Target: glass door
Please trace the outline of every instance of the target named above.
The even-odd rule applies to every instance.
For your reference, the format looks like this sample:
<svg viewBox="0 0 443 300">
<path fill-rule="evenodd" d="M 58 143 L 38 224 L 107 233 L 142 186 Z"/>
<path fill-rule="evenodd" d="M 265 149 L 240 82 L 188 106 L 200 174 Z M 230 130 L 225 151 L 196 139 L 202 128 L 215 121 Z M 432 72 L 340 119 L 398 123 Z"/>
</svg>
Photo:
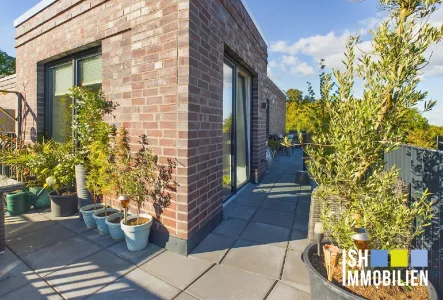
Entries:
<svg viewBox="0 0 443 300">
<path fill-rule="evenodd" d="M 251 78 L 248 73 L 230 61 L 226 61 L 223 70 L 224 74 L 223 87 L 223 181 L 224 201 L 236 192 L 249 181 L 250 177 L 250 116 L 251 94 Z"/>
</svg>

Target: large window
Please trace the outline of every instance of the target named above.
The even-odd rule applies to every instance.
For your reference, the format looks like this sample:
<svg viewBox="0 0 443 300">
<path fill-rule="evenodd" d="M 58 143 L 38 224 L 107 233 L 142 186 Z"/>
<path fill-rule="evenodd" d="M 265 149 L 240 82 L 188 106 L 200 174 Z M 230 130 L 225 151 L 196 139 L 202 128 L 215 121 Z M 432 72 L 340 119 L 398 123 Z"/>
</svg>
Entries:
<svg viewBox="0 0 443 300">
<path fill-rule="evenodd" d="M 101 90 L 102 78 L 102 67 L 101 54 L 97 51 L 85 53 L 79 55 L 70 57 L 54 63 L 48 64 L 46 68 L 46 101 L 45 105 L 46 111 L 45 127 L 48 135 L 58 142 L 63 142 L 72 137 L 72 128 L 71 130 L 73 112 L 72 105 L 74 100 L 67 96 L 71 87 L 76 86 L 84 86 L 95 92 Z"/>
<path fill-rule="evenodd" d="M 231 61 L 226 59 L 223 69 L 223 172 L 223 182 L 224 198 L 227 199 L 250 180 L 250 125 L 251 85 L 251 76 L 244 70 Z"/>
</svg>

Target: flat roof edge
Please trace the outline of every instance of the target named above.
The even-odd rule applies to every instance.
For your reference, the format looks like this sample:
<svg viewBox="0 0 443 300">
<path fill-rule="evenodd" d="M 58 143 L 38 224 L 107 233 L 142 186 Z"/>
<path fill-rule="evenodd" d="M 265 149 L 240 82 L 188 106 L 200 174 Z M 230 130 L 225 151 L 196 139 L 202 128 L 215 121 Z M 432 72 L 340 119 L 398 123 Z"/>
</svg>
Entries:
<svg viewBox="0 0 443 300">
<path fill-rule="evenodd" d="M 268 45 L 268 42 L 263 32 L 258 24 L 258 23 L 255 18 L 252 12 L 246 2 L 246 0 L 240 0 L 243 5 L 245 8 L 250 17 L 257 29 L 259 33 L 263 39 L 266 44 Z"/>
<path fill-rule="evenodd" d="M 57 1 L 58 0 L 43 0 L 37 4 L 33 7 L 20 16 L 14 20 L 14 27 L 16 28 L 23 23 L 29 19 Z"/>
</svg>

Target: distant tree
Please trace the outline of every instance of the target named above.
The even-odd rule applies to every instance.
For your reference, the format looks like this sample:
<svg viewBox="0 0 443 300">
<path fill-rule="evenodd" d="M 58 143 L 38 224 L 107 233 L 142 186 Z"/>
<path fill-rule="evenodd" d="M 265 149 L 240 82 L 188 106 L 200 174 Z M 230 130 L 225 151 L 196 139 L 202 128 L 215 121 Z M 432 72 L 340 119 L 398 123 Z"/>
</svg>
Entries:
<svg viewBox="0 0 443 300">
<path fill-rule="evenodd" d="M 11 75 L 15 73 L 16 65 L 16 60 L 15 58 L 10 56 L 5 52 L 0 50 L 0 77 L 7 76 Z"/>
<path fill-rule="evenodd" d="M 302 102 L 303 100 L 303 92 L 297 89 L 290 89 L 285 92 L 286 96 L 286 101 L 289 102 Z"/>
</svg>

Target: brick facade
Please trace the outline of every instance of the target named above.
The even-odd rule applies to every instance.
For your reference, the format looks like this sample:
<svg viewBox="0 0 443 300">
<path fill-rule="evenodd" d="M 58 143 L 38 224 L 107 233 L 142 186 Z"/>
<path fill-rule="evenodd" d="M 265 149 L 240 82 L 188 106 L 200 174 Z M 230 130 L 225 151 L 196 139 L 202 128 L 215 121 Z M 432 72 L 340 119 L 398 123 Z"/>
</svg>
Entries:
<svg viewBox="0 0 443 300">
<path fill-rule="evenodd" d="M 59 0 L 24 22 L 17 26 L 16 42 L 17 48 L 17 86 L 29 105 L 26 120 L 26 132 L 44 133 L 44 68 L 45 64 L 67 55 L 100 45 L 103 62 L 103 90 L 107 97 L 119 104 L 114 117 L 107 120 L 127 128 L 135 145 L 140 134 L 147 134 L 151 146 L 163 162 L 169 157 L 176 157 L 181 164 L 177 169 L 176 178 L 180 185 L 169 206 L 163 212 L 153 227 L 151 236 L 154 242 L 181 253 L 188 253 L 222 219 L 222 109 L 223 59 L 225 54 L 229 55 L 253 75 L 252 136 L 252 171 L 257 169 L 259 174 L 264 174 L 265 170 L 266 110 L 261 107 L 269 83 L 266 75 L 267 61 L 267 46 L 240 0 Z M 143 209 L 153 214 L 153 206 L 148 202 Z"/>
<path fill-rule="evenodd" d="M 269 100 L 270 119 L 269 122 L 270 126 L 269 127 L 269 133 L 272 134 L 277 134 L 275 133 L 284 134 L 286 131 L 286 99 L 285 95 L 282 90 L 281 90 L 268 78 L 267 78 L 265 90 L 265 96 L 267 100 Z"/>
</svg>

